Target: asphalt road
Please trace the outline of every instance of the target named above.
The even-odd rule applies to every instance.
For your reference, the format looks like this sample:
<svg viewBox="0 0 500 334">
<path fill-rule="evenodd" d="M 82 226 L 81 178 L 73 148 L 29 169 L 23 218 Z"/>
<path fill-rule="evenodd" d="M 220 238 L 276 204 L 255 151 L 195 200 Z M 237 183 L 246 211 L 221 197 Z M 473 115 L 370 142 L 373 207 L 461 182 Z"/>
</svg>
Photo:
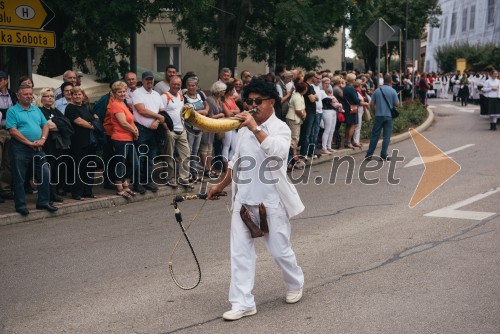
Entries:
<svg viewBox="0 0 500 334">
<path fill-rule="evenodd" d="M 180 290 L 173 282 L 168 269 L 169 256 L 181 231 L 174 219 L 172 206 L 164 199 L 155 200 L 28 223 L 0 227 L 0 333 L 378 333 L 500 333 L 500 199 L 499 146 L 500 132 L 491 132 L 487 121 L 479 119 L 477 107 L 458 108 L 450 101 L 434 101 L 435 124 L 423 135 L 443 151 L 462 148 L 449 154 L 461 167 L 460 172 L 411 210 L 408 204 L 424 170 L 423 164 L 404 168 L 418 153 L 411 139 L 392 146 L 406 161 L 397 164 L 394 175 L 400 181 L 396 186 L 387 182 L 389 163 L 379 171 L 369 173 L 370 178 L 380 177 L 380 182 L 374 185 L 361 184 L 357 171 L 363 155 L 354 155 L 356 166 L 351 183 L 346 184 L 346 168 L 341 168 L 334 182 L 329 182 L 332 164 L 312 165 L 308 184 L 297 185 L 307 210 L 293 220 L 292 242 L 299 262 L 305 273 L 305 291 L 303 300 L 293 305 L 286 304 L 284 298 L 286 291 L 279 271 L 261 242 L 257 242 L 258 258 L 255 290 L 258 314 L 235 322 L 224 322 L 220 315 L 230 308 L 227 298 L 230 275 L 228 197 L 216 202 L 190 201 L 179 204 L 186 225 L 198 214 L 188 232 L 201 265 L 202 279 L 199 287 L 188 291 Z M 182 239 L 172 261 L 175 274 L 182 284 L 191 285 L 197 281 L 196 267 L 186 242 Z"/>
</svg>

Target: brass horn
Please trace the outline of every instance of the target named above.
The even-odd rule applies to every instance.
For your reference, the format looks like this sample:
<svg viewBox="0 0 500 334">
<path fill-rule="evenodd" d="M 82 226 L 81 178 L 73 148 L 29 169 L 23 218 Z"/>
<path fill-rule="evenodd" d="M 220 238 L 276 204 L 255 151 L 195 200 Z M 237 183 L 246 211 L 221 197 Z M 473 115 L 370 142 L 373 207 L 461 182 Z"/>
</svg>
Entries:
<svg viewBox="0 0 500 334">
<path fill-rule="evenodd" d="M 238 128 L 242 122 L 240 119 L 231 117 L 227 118 L 218 119 L 214 119 L 201 115 L 195 111 L 193 105 L 189 104 L 185 104 L 182 108 L 181 115 L 186 122 L 199 129 L 206 132 L 211 132 L 218 133 L 230 131 Z M 250 113 L 256 112 L 255 110 L 251 110 Z"/>
</svg>

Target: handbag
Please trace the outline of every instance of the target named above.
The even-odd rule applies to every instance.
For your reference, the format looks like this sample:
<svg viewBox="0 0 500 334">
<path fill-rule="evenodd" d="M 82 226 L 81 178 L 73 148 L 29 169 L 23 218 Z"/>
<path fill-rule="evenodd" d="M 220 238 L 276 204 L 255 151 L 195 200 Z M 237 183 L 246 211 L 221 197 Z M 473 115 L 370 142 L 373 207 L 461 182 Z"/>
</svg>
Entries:
<svg viewBox="0 0 500 334">
<path fill-rule="evenodd" d="M 398 117 L 400 113 L 395 106 L 393 106 L 391 107 L 389 103 L 384 94 L 382 89 L 380 89 L 382 95 L 386 103 L 389 108 L 391 113 L 391 117 L 394 119 Z"/>
<path fill-rule="evenodd" d="M 350 114 L 356 114 L 358 113 L 358 109 L 357 105 L 350 105 Z"/>
<path fill-rule="evenodd" d="M 339 112 L 338 114 L 337 112 L 337 118 L 338 122 L 343 123 L 345 122 L 345 117 L 344 113 Z"/>
<path fill-rule="evenodd" d="M 350 108 L 350 114 L 357 114 L 358 112 L 358 106 L 356 105 L 351 105 L 346 98 L 342 98 L 346 101 Z"/>
</svg>

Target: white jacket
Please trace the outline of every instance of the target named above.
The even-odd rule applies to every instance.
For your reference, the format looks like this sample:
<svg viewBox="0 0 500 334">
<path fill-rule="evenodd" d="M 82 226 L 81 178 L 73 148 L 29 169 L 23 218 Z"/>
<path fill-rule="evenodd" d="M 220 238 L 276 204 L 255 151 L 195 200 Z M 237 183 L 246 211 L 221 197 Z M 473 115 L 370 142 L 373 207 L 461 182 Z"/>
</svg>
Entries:
<svg viewBox="0 0 500 334">
<path fill-rule="evenodd" d="M 260 125 L 262 129 L 268 136 L 259 146 L 264 152 L 266 157 L 276 157 L 284 162 L 279 170 L 271 171 L 272 178 L 279 180 L 275 185 L 281 201 L 284 206 L 288 218 L 294 217 L 302 212 L 305 208 L 294 185 L 287 179 L 287 162 L 291 139 L 291 133 L 290 128 L 273 114 L 267 121 Z M 232 169 L 234 165 L 240 156 L 240 146 L 243 144 L 241 138 L 244 133 L 251 130 L 245 127 L 238 131 L 238 139 L 235 153 L 227 166 Z M 237 188 L 233 180 L 232 185 L 232 200 L 233 206 Z M 257 161 L 258 167 L 262 161 Z M 233 170 L 233 174 L 238 172 Z"/>
</svg>

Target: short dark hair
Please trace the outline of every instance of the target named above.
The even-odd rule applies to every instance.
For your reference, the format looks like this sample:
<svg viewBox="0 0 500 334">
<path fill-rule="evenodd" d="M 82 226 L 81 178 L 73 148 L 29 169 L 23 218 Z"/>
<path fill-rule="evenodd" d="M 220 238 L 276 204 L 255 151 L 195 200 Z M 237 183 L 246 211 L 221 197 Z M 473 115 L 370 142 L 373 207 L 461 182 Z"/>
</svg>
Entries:
<svg viewBox="0 0 500 334">
<path fill-rule="evenodd" d="M 225 94 L 227 94 L 233 91 L 234 89 L 234 83 L 231 81 L 230 81 L 226 83 L 226 87 Z"/>
<path fill-rule="evenodd" d="M 296 92 L 300 93 L 306 90 L 307 90 L 308 87 L 306 83 L 304 82 L 300 82 L 296 84 Z"/>
<path fill-rule="evenodd" d="M 275 68 L 275 75 L 279 75 L 280 74 L 286 70 L 286 65 L 282 64 L 277 64 Z"/>
<path fill-rule="evenodd" d="M 243 88 L 244 93 L 243 95 L 248 97 L 250 93 L 255 93 L 259 94 L 264 97 L 268 97 L 272 99 L 277 100 L 279 97 L 275 84 L 268 82 L 261 78 L 252 78 L 249 84 Z"/>
<path fill-rule="evenodd" d="M 167 65 L 167 66 L 165 70 L 165 72 L 170 68 L 172 68 L 176 70 L 177 72 L 177 69 L 174 65 L 171 64 Z"/>
<path fill-rule="evenodd" d="M 392 76 L 390 74 L 386 74 L 385 76 L 384 74 L 384 84 L 391 84 L 392 82 Z"/>
<path fill-rule="evenodd" d="M 31 82 L 32 86 L 32 88 L 34 88 L 34 84 L 32 78 L 28 77 L 30 76 L 24 75 L 20 77 L 18 81 L 18 85 L 21 85 L 21 83 L 27 80 L 29 80 Z"/>
<path fill-rule="evenodd" d="M 24 89 L 34 89 L 30 86 L 25 84 L 21 85 L 18 87 L 17 93 L 18 92 L 19 92 Z"/>
<path fill-rule="evenodd" d="M 68 86 L 74 87 L 73 83 L 69 82 L 63 82 L 65 83 L 61 84 L 60 89 L 61 87 L 61 93 L 63 93 L 65 88 Z"/>
</svg>

